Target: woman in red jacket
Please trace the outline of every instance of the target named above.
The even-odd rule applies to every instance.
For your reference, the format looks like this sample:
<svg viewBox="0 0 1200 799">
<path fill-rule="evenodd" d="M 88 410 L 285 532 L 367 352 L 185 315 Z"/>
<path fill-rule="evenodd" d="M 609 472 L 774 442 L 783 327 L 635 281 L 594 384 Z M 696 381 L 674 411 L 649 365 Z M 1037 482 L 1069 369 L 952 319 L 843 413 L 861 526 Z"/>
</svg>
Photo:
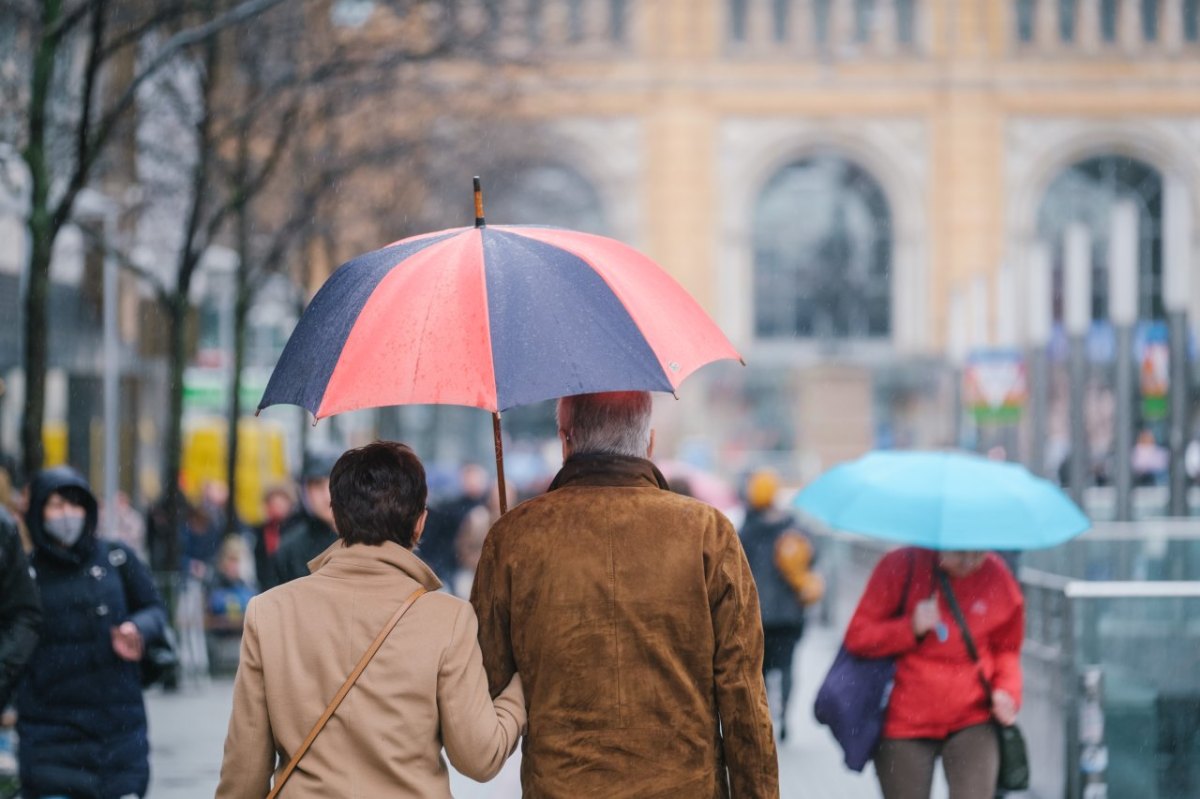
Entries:
<svg viewBox="0 0 1200 799">
<path fill-rule="evenodd" d="M 859 657 L 896 657 L 895 679 L 884 722 L 883 739 L 874 762 L 885 799 L 929 799 L 936 760 L 941 757 L 952 799 L 993 799 L 1000 761 L 997 740 L 991 721 L 1010 726 L 1015 720 L 1021 697 L 1020 651 L 1024 632 L 1024 606 L 1019 586 L 998 556 L 982 552 L 940 552 L 904 547 L 885 556 L 873 572 L 846 634 L 845 647 Z M 937 569 L 944 571 L 979 652 L 980 664 L 973 662 L 945 596 L 938 589 Z M 989 699 L 978 676 L 980 668 L 995 689 Z"/>
</svg>

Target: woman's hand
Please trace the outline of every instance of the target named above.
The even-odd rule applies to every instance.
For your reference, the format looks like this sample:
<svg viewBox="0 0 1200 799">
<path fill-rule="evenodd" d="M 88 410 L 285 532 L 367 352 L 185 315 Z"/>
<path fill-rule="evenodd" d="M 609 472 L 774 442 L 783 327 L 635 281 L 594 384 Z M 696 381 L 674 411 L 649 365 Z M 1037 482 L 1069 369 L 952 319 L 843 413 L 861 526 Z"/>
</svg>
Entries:
<svg viewBox="0 0 1200 799">
<path fill-rule="evenodd" d="M 997 722 L 1004 726 L 1010 726 L 1015 723 L 1017 712 L 1017 706 L 1015 701 L 1012 696 L 1003 690 L 994 690 L 992 697 L 992 713 Z"/>
<path fill-rule="evenodd" d="M 912 625 L 915 635 L 919 638 L 932 630 L 939 624 L 941 620 L 937 602 L 936 592 L 933 596 L 916 604 L 912 618 Z"/>
<path fill-rule="evenodd" d="M 137 662 L 142 659 L 144 647 L 142 636 L 134 622 L 126 621 L 119 626 L 111 629 L 112 648 L 119 658 L 128 662 Z"/>
</svg>

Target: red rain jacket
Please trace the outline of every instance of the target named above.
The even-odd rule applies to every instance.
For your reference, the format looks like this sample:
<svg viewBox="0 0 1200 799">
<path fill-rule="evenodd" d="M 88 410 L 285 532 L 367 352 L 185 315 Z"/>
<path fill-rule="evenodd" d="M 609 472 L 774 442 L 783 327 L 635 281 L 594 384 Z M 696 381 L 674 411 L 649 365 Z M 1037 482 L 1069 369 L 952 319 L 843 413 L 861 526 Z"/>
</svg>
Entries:
<svg viewBox="0 0 1200 799">
<path fill-rule="evenodd" d="M 990 705 L 947 601 L 938 590 L 939 609 L 949 637 L 944 643 L 932 632 L 917 640 L 911 624 L 915 603 L 934 594 L 936 552 L 908 547 L 888 553 L 875 568 L 845 635 L 845 647 L 860 657 L 896 657 L 895 683 L 886 713 L 884 738 L 944 738 L 958 730 L 987 721 L 991 717 Z M 990 552 L 980 568 L 965 577 L 949 580 L 980 654 L 983 668 L 995 689 L 1008 692 L 1020 707 L 1021 695 L 1020 651 L 1024 632 L 1024 602 L 1018 585 L 1001 559 Z M 912 564 L 911 581 L 907 595 L 902 597 Z M 904 614 L 897 613 L 903 599 Z"/>
</svg>

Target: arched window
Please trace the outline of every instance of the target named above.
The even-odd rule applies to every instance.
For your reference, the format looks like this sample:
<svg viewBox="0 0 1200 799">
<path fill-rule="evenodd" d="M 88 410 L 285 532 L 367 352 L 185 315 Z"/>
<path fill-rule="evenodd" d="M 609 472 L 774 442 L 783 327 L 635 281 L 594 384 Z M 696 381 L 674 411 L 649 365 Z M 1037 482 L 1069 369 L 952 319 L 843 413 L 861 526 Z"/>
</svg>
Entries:
<svg viewBox="0 0 1200 799">
<path fill-rule="evenodd" d="M 890 271 L 892 254 L 891 215 L 880 185 L 862 168 L 834 154 L 814 156 L 786 166 L 772 177 L 758 198 L 754 219 L 754 286 L 756 335 L 762 338 L 856 339 L 887 337 L 891 329 Z"/>
<path fill-rule="evenodd" d="M 486 214 L 488 221 L 498 224 L 534 224 L 561 227 L 599 234 L 607 234 L 606 217 L 597 192 L 589 181 L 572 168 L 555 163 L 542 163 L 503 171 L 489 188 L 486 198 Z"/>
<path fill-rule="evenodd" d="M 1052 244 L 1055 254 L 1055 283 L 1061 306 L 1064 232 L 1067 226 L 1076 222 L 1084 222 L 1091 234 L 1093 274 L 1093 319 L 1108 319 L 1108 248 L 1112 209 L 1118 198 L 1133 198 L 1139 210 L 1139 287 L 1138 312 L 1141 319 L 1159 319 L 1164 317 L 1162 298 L 1162 179 L 1157 170 L 1143 162 L 1120 156 L 1109 155 L 1087 159 L 1068 168 L 1051 183 L 1041 204 L 1038 221 L 1039 233 L 1042 240 Z"/>
</svg>

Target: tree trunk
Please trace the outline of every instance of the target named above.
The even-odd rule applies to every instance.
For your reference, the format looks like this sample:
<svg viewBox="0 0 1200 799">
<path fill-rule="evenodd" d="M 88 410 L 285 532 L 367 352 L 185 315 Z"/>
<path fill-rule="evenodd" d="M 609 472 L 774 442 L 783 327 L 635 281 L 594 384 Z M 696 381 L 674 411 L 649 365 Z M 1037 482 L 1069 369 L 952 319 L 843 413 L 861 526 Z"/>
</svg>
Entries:
<svg viewBox="0 0 1200 799">
<path fill-rule="evenodd" d="M 231 390 L 228 409 L 227 448 L 227 469 L 229 492 L 226 509 L 226 534 L 236 532 L 237 465 L 239 448 L 238 426 L 241 415 L 240 392 L 242 383 L 241 379 L 245 360 L 245 334 L 248 315 L 253 295 L 249 278 L 250 259 L 248 230 L 250 221 L 248 207 L 243 205 L 239 212 L 237 226 L 238 263 L 235 273 L 235 296 L 233 340 L 234 354 L 232 368 Z"/>
<path fill-rule="evenodd" d="M 183 377 L 187 362 L 187 328 L 189 305 L 187 293 L 177 291 L 170 299 L 168 318 L 168 405 L 163 448 L 162 482 L 165 501 L 165 524 L 159 532 L 167 539 L 157 543 L 157 549 L 165 554 L 163 561 L 171 569 L 177 568 L 180 561 L 180 532 L 185 506 L 184 498 L 179 482 L 182 454 L 182 422 L 184 385 Z"/>
<path fill-rule="evenodd" d="M 43 432 L 46 373 L 48 363 L 47 332 L 47 302 L 49 290 L 52 247 L 57 232 L 49 197 L 51 178 L 46 158 L 47 114 L 51 81 L 60 39 L 52 34 L 61 17 L 61 0 L 46 0 L 42 5 L 43 12 L 40 41 L 34 60 L 30 89 L 29 136 L 23 156 L 31 175 L 31 205 L 28 218 L 28 226 L 31 242 L 30 267 L 25 306 L 24 354 L 25 396 L 21 432 L 24 470 L 30 477 L 44 465 Z"/>
</svg>

